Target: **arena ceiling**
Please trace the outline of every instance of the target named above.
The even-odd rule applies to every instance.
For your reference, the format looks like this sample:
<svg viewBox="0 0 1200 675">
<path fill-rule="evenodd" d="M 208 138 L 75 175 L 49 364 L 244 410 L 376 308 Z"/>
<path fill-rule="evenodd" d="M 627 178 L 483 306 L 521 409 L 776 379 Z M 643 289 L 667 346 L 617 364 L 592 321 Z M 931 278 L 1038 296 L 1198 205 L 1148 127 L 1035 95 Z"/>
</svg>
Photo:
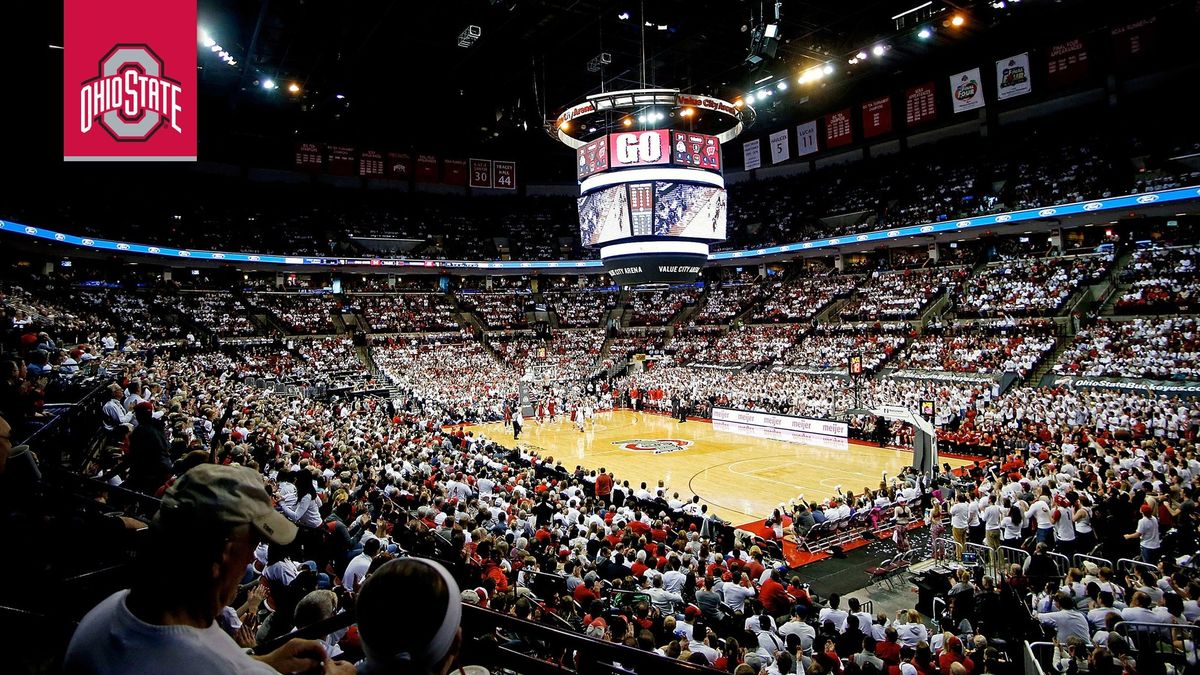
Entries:
<svg viewBox="0 0 1200 675">
<path fill-rule="evenodd" d="M 753 73 L 745 66 L 754 25 L 773 22 L 774 2 L 758 0 L 377 0 L 199 0 L 199 24 L 239 62 L 232 68 L 204 51 L 200 54 L 201 156 L 230 159 L 235 155 L 287 157 L 291 142 L 304 139 L 404 150 L 456 153 L 490 150 L 525 160 L 556 149 L 540 130 L 545 120 L 590 93 L 649 84 L 732 98 L 747 91 L 765 72 L 781 78 L 826 61 L 838 67 L 829 90 L 892 85 L 897 73 L 944 66 L 956 49 L 989 41 L 1001 23 L 1061 27 L 1062 21 L 1044 20 L 1052 12 L 1083 22 L 1121 4 L 1107 0 L 1087 1 L 1088 13 L 1072 13 L 1086 0 L 1008 0 L 1008 4 L 981 0 L 877 0 L 782 0 L 777 57 Z M 62 3 L 37 3 L 37 30 L 21 32 L 44 70 L 61 72 L 61 52 L 46 48 L 62 41 Z M 931 40 L 914 44 L 912 23 L 898 31 L 894 15 L 926 4 L 925 12 L 938 10 L 937 22 L 961 10 L 971 21 L 959 31 L 939 31 Z M 760 111 L 759 120 L 772 124 L 810 102 L 796 91 Z M 893 47 L 885 63 L 848 67 L 845 57 L 884 40 Z M 53 78 L 46 78 L 47 115 L 35 118 L 53 136 L 62 94 Z M 470 24 L 482 29 L 479 38 L 468 49 L 457 46 L 459 34 Z M 589 72 L 588 62 L 603 52 L 612 59 L 600 72 Z M 281 86 L 270 92 L 259 86 L 268 77 Z"/>
</svg>

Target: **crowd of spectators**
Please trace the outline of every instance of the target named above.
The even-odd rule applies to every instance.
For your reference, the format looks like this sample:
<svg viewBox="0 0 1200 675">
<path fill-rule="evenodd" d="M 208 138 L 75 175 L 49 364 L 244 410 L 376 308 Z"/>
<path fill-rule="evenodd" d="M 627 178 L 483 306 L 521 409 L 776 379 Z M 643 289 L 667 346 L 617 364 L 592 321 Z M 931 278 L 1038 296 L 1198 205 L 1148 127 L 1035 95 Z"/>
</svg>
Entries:
<svg viewBox="0 0 1200 675">
<path fill-rule="evenodd" d="M 459 328 L 455 308 L 445 295 L 436 293 L 400 293 L 388 295 L 349 295 L 348 302 L 364 320 L 369 331 L 377 333 L 405 333 L 446 331 Z"/>
<path fill-rule="evenodd" d="M 336 326 L 331 315 L 339 309 L 339 302 L 330 294 L 299 294 L 257 293 L 252 296 L 252 303 L 257 307 L 267 311 L 283 324 L 287 330 L 296 335 L 326 335 L 336 332 Z"/>
<path fill-rule="evenodd" d="M 243 301 L 227 291 L 212 291 L 210 292 L 182 292 L 177 295 L 178 309 L 194 323 L 220 336 L 241 337 L 261 335 L 267 332 L 253 321 L 251 311 Z"/>
<path fill-rule="evenodd" d="M 907 347 L 896 356 L 893 365 L 900 369 L 926 370 L 986 374 L 1014 373 L 1026 378 L 1057 345 L 1052 335 L 998 333 L 973 327 L 958 327 L 938 333 L 920 335 L 913 338 Z"/>
<path fill-rule="evenodd" d="M 1175 317 L 1160 319 L 1135 319 L 1131 321 L 1101 321 L 1080 331 L 1066 351 L 1059 356 L 1054 370 L 1060 374 L 1090 377 L 1116 377 L 1165 380 L 1200 380 L 1200 350 L 1195 319 Z"/>
<path fill-rule="evenodd" d="M 675 316 L 688 307 L 694 306 L 699 299 L 701 292 L 699 288 L 690 287 L 678 287 L 665 290 L 636 290 L 631 295 L 630 307 L 631 317 L 629 326 L 664 326 L 672 322 Z"/>
<path fill-rule="evenodd" d="M 843 319 L 853 321 L 915 319 L 940 293 L 953 294 L 968 274 L 968 269 L 950 267 L 877 272 L 870 276 L 857 290 L 854 296 L 837 311 Z"/>
<path fill-rule="evenodd" d="M 698 324 L 728 324 L 732 319 L 745 312 L 759 298 L 759 286 L 752 281 L 725 281 L 710 286 L 700 308 L 693 321 Z"/>
<path fill-rule="evenodd" d="M 524 328 L 529 324 L 525 310 L 525 303 L 533 298 L 528 290 L 506 291 L 471 292 L 461 291 L 456 293 L 457 300 L 464 308 L 474 313 L 488 330 Z"/>
<path fill-rule="evenodd" d="M 1195 309 L 1195 300 L 1200 292 L 1199 262 L 1200 249 L 1188 246 L 1143 248 L 1135 251 L 1129 263 L 1121 272 L 1120 281 L 1129 286 L 1118 298 L 1115 304 L 1116 311 L 1121 314 L 1165 314 L 1190 311 Z"/>
<path fill-rule="evenodd" d="M 762 287 L 762 299 L 751 314 L 751 320 L 760 323 L 776 323 L 799 322 L 811 320 L 833 300 L 848 294 L 861 282 L 863 278 L 853 275 L 824 274 L 811 276 L 803 273 L 787 280 L 765 283 Z"/>
<path fill-rule="evenodd" d="M 603 332 L 584 330 L 558 330 L 548 340 L 529 332 L 518 332 L 510 334 L 489 334 L 488 342 L 500 359 L 516 373 L 523 375 L 531 371 L 537 371 L 539 378 L 560 382 L 584 380 L 594 374 L 605 338 Z"/>
<path fill-rule="evenodd" d="M 612 289 L 582 289 L 580 290 L 562 290 L 546 291 L 541 294 L 557 316 L 559 325 L 564 328 L 594 328 L 602 325 L 606 316 L 616 305 L 619 293 Z"/>
<path fill-rule="evenodd" d="M 956 311 L 963 316 L 992 316 L 1003 313 L 1018 316 L 1051 316 L 1059 312 L 1070 298 L 1082 287 L 1101 282 L 1106 278 L 1113 260 L 1112 254 L 1043 259 L 1037 258 L 1015 259 L 988 266 L 965 283 L 960 297 L 956 299 Z"/>
</svg>

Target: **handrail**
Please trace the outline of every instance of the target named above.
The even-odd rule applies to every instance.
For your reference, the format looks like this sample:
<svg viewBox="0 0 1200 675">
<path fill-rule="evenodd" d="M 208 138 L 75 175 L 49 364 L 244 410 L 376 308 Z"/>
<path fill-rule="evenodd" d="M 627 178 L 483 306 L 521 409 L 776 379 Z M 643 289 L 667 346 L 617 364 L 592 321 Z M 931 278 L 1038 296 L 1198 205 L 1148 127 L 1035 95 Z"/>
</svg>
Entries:
<svg viewBox="0 0 1200 675">
<path fill-rule="evenodd" d="M 1072 558 L 1073 567 L 1082 568 L 1084 563 L 1089 561 L 1094 563 L 1101 567 L 1107 567 L 1115 570 L 1116 567 L 1111 560 L 1099 557 L 1080 553 L 1075 553 Z"/>
<path fill-rule="evenodd" d="M 1115 569 L 1119 572 L 1126 573 L 1133 571 L 1135 568 L 1140 567 L 1153 571 L 1157 576 L 1158 570 L 1157 566 L 1140 560 L 1129 558 L 1121 558 L 1117 560 Z"/>
<path fill-rule="evenodd" d="M 1044 648 L 1048 647 L 1053 648 L 1053 643 L 1041 641 L 1042 642 L 1033 642 L 1025 641 L 1023 646 L 1024 664 L 1025 675 L 1046 675 L 1046 672 L 1034 651 L 1035 648 Z"/>
</svg>

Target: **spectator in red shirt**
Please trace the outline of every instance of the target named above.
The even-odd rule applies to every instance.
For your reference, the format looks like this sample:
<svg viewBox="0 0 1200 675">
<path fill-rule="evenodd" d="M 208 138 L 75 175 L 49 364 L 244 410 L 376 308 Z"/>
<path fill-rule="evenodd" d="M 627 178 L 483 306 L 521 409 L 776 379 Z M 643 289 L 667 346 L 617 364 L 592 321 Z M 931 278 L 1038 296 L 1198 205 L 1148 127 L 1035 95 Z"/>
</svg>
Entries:
<svg viewBox="0 0 1200 675">
<path fill-rule="evenodd" d="M 595 484 L 596 497 L 606 505 L 609 503 L 613 486 L 613 478 L 611 474 L 607 473 L 606 469 L 602 467 L 597 477 Z"/>
<path fill-rule="evenodd" d="M 768 579 L 759 588 L 759 598 L 769 615 L 778 616 L 785 615 L 790 611 L 792 600 L 783 585 L 779 580 L 777 571 L 772 570 Z"/>
<path fill-rule="evenodd" d="M 888 626 L 885 630 L 885 640 L 877 642 L 875 648 L 875 654 L 889 666 L 899 665 L 900 659 L 900 647 L 897 630 L 893 626 Z"/>
</svg>

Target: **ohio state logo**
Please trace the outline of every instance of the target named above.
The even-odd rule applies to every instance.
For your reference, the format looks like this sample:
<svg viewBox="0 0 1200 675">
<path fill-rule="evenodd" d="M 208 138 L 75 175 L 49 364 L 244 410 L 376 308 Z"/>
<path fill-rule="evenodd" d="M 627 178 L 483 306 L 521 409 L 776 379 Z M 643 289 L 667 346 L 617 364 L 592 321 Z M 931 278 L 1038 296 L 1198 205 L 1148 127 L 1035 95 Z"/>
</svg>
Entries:
<svg viewBox="0 0 1200 675">
<path fill-rule="evenodd" d="M 636 439 L 612 442 L 623 449 L 631 451 L 655 454 L 667 454 L 681 451 L 691 446 L 694 442 L 685 440 L 673 439 Z"/>
<path fill-rule="evenodd" d="M 182 90 L 179 82 L 164 76 L 163 62 L 151 48 L 144 44 L 117 44 L 98 63 L 98 77 L 82 82 L 80 92 L 80 133 L 89 133 L 96 122 L 117 141 L 128 142 L 147 141 L 161 126 L 168 125 L 175 131 L 182 133 L 178 120 L 181 109 L 179 102 Z"/>
</svg>

